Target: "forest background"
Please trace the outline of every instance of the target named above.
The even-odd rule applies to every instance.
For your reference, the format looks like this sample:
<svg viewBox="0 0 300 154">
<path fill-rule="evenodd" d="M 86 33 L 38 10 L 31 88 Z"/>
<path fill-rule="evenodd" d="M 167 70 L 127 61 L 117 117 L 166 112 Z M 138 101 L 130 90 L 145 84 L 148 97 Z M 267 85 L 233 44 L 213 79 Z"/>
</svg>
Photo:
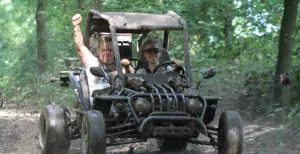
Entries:
<svg viewBox="0 0 300 154">
<path fill-rule="evenodd" d="M 217 69 L 217 76 L 204 82 L 199 91 L 200 93 L 218 95 L 222 97 L 231 97 L 243 109 L 254 115 L 266 115 L 266 117 L 278 117 L 291 123 L 300 122 L 300 79 L 300 37 L 299 33 L 300 27 L 298 7 L 299 0 L 189 0 L 185 1 L 177 0 L 154 0 L 148 1 L 124 0 L 120 1 L 116 0 L 32 0 L 25 1 L 14 0 L 0 0 L 0 7 L 0 88 L 5 96 L 6 100 L 37 107 L 42 107 L 48 104 L 60 104 L 71 105 L 74 101 L 72 88 L 60 88 L 58 84 L 53 84 L 48 80 L 52 77 L 58 77 L 59 71 L 66 70 L 63 57 L 77 57 L 73 37 L 73 27 L 71 21 L 72 16 L 77 13 L 81 13 L 85 21 L 88 11 L 92 8 L 107 12 L 127 12 L 164 13 L 170 10 L 174 11 L 185 19 L 189 28 L 189 45 L 194 73 L 193 77 L 196 81 L 200 79 L 202 70 L 213 67 Z M 292 82 L 289 86 L 283 86 L 278 83 L 278 74 L 288 74 Z M 183 43 L 175 43 L 177 50 L 170 52 L 177 60 L 183 56 L 175 51 L 183 51 Z M 228 96 L 226 91 L 235 91 L 236 96 Z"/>
</svg>

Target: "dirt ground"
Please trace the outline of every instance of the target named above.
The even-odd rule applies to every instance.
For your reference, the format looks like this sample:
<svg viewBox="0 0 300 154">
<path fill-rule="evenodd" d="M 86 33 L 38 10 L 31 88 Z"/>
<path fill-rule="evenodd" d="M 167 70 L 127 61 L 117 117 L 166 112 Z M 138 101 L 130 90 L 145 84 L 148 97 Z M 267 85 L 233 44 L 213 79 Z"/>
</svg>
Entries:
<svg viewBox="0 0 300 154">
<path fill-rule="evenodd" d="M 26 106 L 18 105 L 14 103 L 5 103 L 3 108 L 0 108 L 0 154 L 39 154 L 40 152 L 38 141 L 38 126 L 39 110 Z M 287 126 L 273 122 L 257 120 L 249 120 L 243 117 L 243 111 L 240 110 L 243 119 L 244 131 L 244 145 L 243 154 L 299 154 L 300 152 L 300 126 Z M 117 154 L 124 153 L 128 153 L 133 146 L 133 153 L 138 154 L 155 153 L 159 153 L 158 148 L 154 139 L 149 139 L 147 142 L 130 144 L 119 146 L 110 147 L 107 149 L 107 153 L 112 153 Z M 196 153 L 201 154 L 217 154 L 217 150 L 211 147 L 189 144 L 187 150 L 183 153 L 188 154 Z M 81 147 L 80 140 L 71 141 L 71 147 L 69 151 L 70 154 L 81 154 Z M 235 109 L 234 104 L 226 104 L 222 101 L 219 106 L 217 116 L 214 123 L 218 120 L 218 116 L 222 111 Z M 259 117 L 255 118 L 259 120 Z"/>
</svg>

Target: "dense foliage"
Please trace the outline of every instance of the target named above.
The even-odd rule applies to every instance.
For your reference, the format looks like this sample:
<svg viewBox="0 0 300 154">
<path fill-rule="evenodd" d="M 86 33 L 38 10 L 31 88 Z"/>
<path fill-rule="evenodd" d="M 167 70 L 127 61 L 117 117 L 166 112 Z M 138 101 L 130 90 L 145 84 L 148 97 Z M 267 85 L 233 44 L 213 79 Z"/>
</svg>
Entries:
<svg viewBox="0 0 300 154">
<path fill-rule="evenodd" d="M 102 0 L 102 11 L 163 13 L 172 10 L 185 18 L 189 27 L 189 37 L 191 54 L 195 80 L 200 79 L 199 72 L 206 68 L 213 67 L 217 68 L 218 76 L 212 81 L 229 87 L 245 98 L 255 98 L 256 103 L 268 105 L 271 100 L 274 73 L 278 50 L 279 32 L 284 6 L 281 0 L 256 1 L 250 0 L 228 0 L 224 1 L 216 0 L 191 0 L 187 1 L 175 0 L 159 0 L 147 1 L 125 0 Z M 2 0 L 0 4 L 0 32 L 0 87 L 9 99 L 19 102 L 42 105 L 50 103 L 64 103 L 71 104 L 73 100 L 70 89 L 57 88 L 59 85 L 49 83 L 49 78 L 58 75 L 57 73 L 65 68 L 62 58 L 76 56 L 73 40 L 73 29 L 70 18 L 76 13 L 81 13 L 84 18 L 90 8 L 93 8 L 91 0 L 48 0 L 46 12 L 41 12 L 47 15 L 47 44 L 46 49 L 48 56 L 48 64 L 47 73 L 37 74 L 37 59 L 36 50 L 37 46 L 35 13 L 37 1 Z M 300 18 L 298 14 L 293 45 L 293 62 L 290 74 L 292 78 L 291 91 L 291 105 L 300 104 L 299 92 L 300 66 L 299 57 L 300 47 L 299 43 Z M 175 39 L 174 43 L 175 49 L 180 50 L 184 47 Z M 174 50 L 171 54 L 178 59 L 182 56 Z M 297 116 L 294 110 L 290 117 Z"/>
</svg>

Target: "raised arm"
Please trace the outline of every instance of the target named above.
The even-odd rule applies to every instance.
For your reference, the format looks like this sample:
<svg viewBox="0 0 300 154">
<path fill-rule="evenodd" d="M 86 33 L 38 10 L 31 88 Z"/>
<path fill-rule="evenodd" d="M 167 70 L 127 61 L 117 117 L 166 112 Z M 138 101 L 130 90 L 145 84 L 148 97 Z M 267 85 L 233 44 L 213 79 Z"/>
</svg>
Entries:
<svg viewBox="0 0 300 154">
<path fill-rule="evenodd" d="M 83 66 L 86 68 L 89 66 L 94 65 L 96 65 L 97 61 L 97 58 L 94 57 L 84 45 L 83 40 L 83 36 L 80 27 L 81 21 L 82 23 L 82 18 L 80 14 L 77 14 L 72 17 L 72 21 L 74 28 L 74 39 L 78 55 L 81 61 Z"/>
</svg>

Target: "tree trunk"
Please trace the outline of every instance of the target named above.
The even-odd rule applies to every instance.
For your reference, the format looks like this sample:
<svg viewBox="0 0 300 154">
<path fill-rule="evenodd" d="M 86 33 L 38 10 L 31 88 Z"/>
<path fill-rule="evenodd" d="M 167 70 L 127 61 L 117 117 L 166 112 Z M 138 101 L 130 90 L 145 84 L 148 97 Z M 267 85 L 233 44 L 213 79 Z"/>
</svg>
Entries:
<svg viewBox="0 0 300 154">
<path fill-rule="evenodd" d="M 100 0 L 92 0 L 92 8 L 98 10 L 99 11 L 103 11 L 102 8 L 102 1 Z"/>
<path fill-rule="evenodd" d="M 226 4 L 220 5 L 224 7 L 222 8 L 221 8 L 224 15 L 224 27 L 223 31 L 224 35 L 225 49 L 225 53 L 223 53 L 229 55 L 234 58 L 235 58 L 237 53 L 233 53 L 232 48 L 233 50 L 233 34 L 234 28 L 232 23 L 234 18 L 235 12 L 234 7 L 233 0 L 229 0 L 231 1 L 226 1 Z"/>
<path fill-rule="evenodd" d="M 292 52 L 292 47 L 293 35 L 296 21 L 297 13 L 297 9 L 299 1 L 300 0 L 285 0 L 284 3 L 284 13 L 281 25 L 279 44 L 278 56 L 275 73 L 275 84 L 273 100 L 274 105 L 279 105 L 283 106 L 289 104 L 289 86 L 284 86 L 280 84 L 280 74 L 289 73 L 291 64 Z"/>
<path fill-rule="evenodd" d="M 227 14 L 224 19 L 225 19 L 224 24 L 224 37 L 225 43 L 226 47 L 225 45 L 226 51 L 224 52 L 228 53 L 232 53 L 234 51 L 232 51 L 233 35 L 233 31 L 234 29 L 232 24 L 233 18 L 234 17 L 230 15 L 232 14 Z"/>
<path fill-rule="evenodd" d="M 46 0 L 38 0 L 36 14 L 37 32 L 37 56 L 38 66 L 37 66 L 39 73 L 44 73 L 46 70 L 47 65 L 47 61 L 46 42 Z"/>
</svg>

